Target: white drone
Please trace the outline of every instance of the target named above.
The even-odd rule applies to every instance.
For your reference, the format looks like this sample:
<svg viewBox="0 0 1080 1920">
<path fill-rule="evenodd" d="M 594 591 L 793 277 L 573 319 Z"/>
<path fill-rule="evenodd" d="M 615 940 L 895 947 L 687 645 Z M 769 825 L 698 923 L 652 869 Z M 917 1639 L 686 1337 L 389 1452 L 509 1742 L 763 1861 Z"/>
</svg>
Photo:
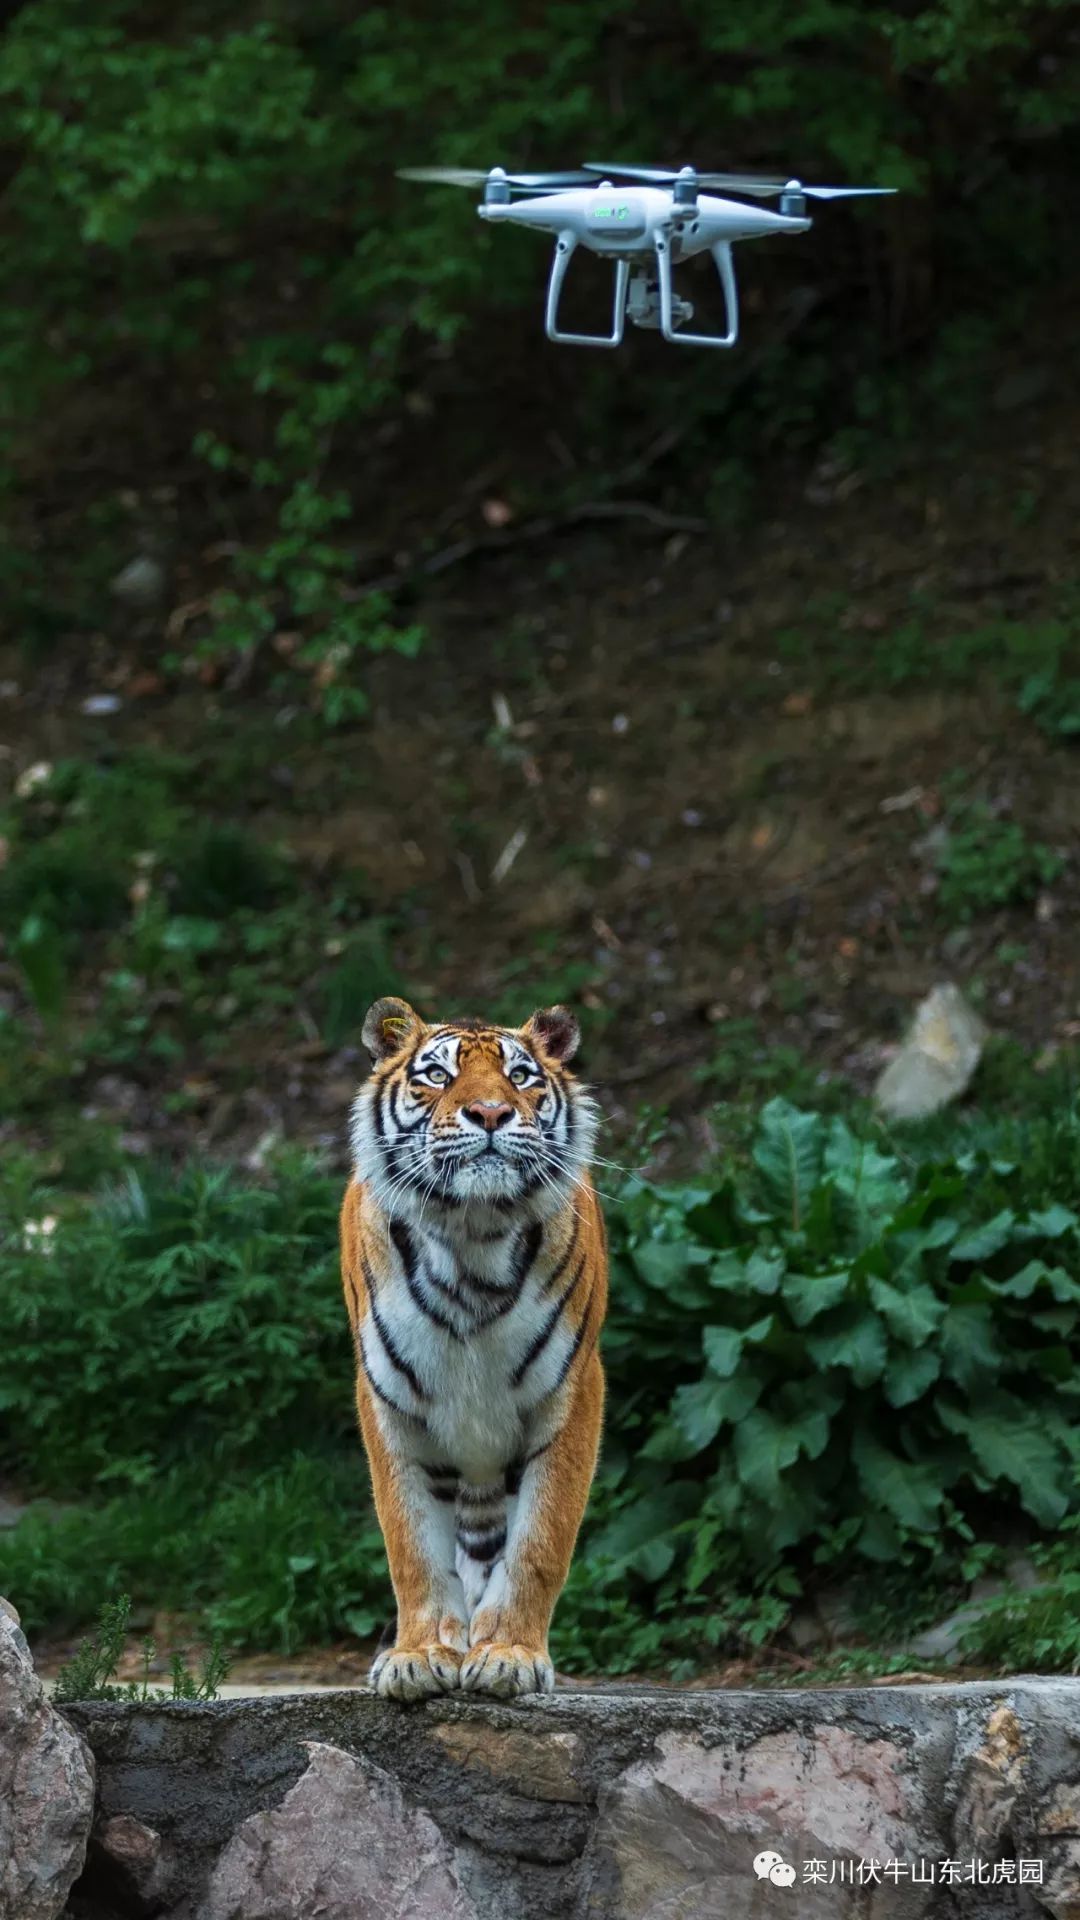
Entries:
<svg viewBox="0 0 1080 1920">
<path fill-rule="evenodd" d="M 547 291 L 546 334 L 554 342 L 612 349 L 622 342 L 626 314 L 639 327 L 657 329 L 671 343 L 731 349 L 738 338 L 738 299 L 732 255 L 733 242 L 776 233 L 801 233 L 810 229 L 807 202 L 893 193 L 890 187 L 819 187 L 741 174 L 658 169 L 585 163 L 580 172 L 509 174 L 497 166 L 488 172 L 448 168 L 400 168 L 400 178 L 485 189 L 478 214 L 489 222 L 509 221 L 556 234 L 556 245 Z M 558 327 L 559 300 L 570 257 L 579 245 L 615 261 L 612 329 L 606 336 L 565 332 Z M 693 315 L 693 304 L 673 294 L 672 264 L 707 250 L 712 254 L 724 292 L 727 328 L 722 336 L 677 332 Z M 760 208 L 701 189 L 779 200 L 778 212 Z"/>
</svg>

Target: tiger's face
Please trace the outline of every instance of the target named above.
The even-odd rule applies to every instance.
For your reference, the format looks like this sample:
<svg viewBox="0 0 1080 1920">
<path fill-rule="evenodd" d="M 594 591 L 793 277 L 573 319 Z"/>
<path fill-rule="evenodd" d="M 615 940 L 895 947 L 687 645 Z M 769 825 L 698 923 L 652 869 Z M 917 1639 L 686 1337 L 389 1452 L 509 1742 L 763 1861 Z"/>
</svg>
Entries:
<svg viewBox="0 0 1080 1920">
<path fill-rule="evenodd" d="M 352 1134 L 357 1170 L 389 1212 L 416 1219 L 424 1209 L 488 1208 L 503 1212 L 527 1208 L 535 1218 L 561 1205 L 589 1162 L 595 1135 L 595 1105 L 566 1069 L 580 1035 L 575 1017 L 562 1007 L 539 1011 L 522 1028 L 505 1028 L 470 1020 L 428 1025 L 403 1000 L 383 999 L 374 1004 L 364 1023 L 363 1039 L 376 1064 L 353 1109 Z"/>
</svg>

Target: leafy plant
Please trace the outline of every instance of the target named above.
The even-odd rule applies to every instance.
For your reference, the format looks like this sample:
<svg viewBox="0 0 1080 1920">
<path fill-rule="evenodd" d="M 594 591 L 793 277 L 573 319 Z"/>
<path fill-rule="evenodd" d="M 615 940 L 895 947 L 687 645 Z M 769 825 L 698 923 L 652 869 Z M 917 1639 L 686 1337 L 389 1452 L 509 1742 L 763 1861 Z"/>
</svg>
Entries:
<svg viewBox="0 0 1080 1920">
<path fill-rule="evenodd" d="M 562 1665 L 624 1671 L 698 1661 L 712 1649 L 768 1654 L 794 1603 L 817 1582 L 872 1564 L 877 1612 L 906 1624 L 963 1592 L 1003 1527 L 1053 1542 L 1076 1513 L 1080 1298 L 1078 1280 L 1080 1115 L 1058 1103 L 1021 1120 L 949 1115 L 898 1137 L 776 1099 L 764 1106 L 741 1157 L 687 1183 L 626 1180 L 609 1204 L 614 1294 L 605 1340 L 610 1405 L 604 1459 L 574 1570 L 557 1616 L 555 1646 Z M 338 1186 L 307 1161 L 283 1159 L 266 1187 L 200 1168 L 139 1178 L 87 1205 L 43 1189 L 30 1162 L 14 1160 L 4 1170 L 6 1333 L 0 1359 L 4 1467 L 25 1484 L 84 1503 L 60 1512 L 34 1508 L 3 1540 L 3 1579 L 34 1629 L 100 1605 L 121 1589 L 179 1610 L 202 1609 L 230 1644 L 292 1649 L 308 1640 L 375 1633 L 389 1605 L 385 1561 L 352 1422 L 352 1360 L 337 1287 L 333 1228 Z M 1000 1612 L 1000 1645 L 1020 1646 L 1024 1622 Z M 47 1249 L 24 1223 L 55 1214 Z M 1055 1562 L 1063 1608 L 1074 1565 Z M 1063 1616 L 1053 1643 L 1066 1654 Z"/>
<path fill-rule="evenodd" d="M 152 1686 L 149 1673 L 158 1654 L 152 1638 L 142 1643 L 143 1671 L 141 1679 L 116 1684 L 115 1676 L 126 1646 L 131 1616 L 130 1596 L 122 1594 L 102 1605 L 95 1633 L 84 1639 L 74 1656 L 60 1668 L 52 1696 L 58 1704 L 86 1701 L 210 1700 L 215 1699 L 231 1665 L 216 1634 L 194 1673 L 180 1649 L 171 1655 L 171 1692 Z"/>
<path fill-rule="evenodd" d="M 1018 822 L 996 818 L 986 806 L 975 803 L 961 811 L 948 826 L 939 858 L 939 903 L 950 916 L 965 921 L 981 911 L 1028 901 L 1063 872 L 1064 858 L 1053 848 L 1029 839 Z"/>
</svg>

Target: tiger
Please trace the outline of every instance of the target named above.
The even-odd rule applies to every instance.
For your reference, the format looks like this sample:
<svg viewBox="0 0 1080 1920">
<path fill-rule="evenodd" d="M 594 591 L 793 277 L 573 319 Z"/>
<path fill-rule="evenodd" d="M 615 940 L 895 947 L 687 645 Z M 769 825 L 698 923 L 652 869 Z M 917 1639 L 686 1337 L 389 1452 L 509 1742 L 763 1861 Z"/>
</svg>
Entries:
<svg viewBox="0 0 1080 1920">
<path fill-rule="evenodd" d="M 368 1682 L 383 1698 L 412 1701 L 459 1688 L 503 1699 L 553 1690 L 549 1622 L 565 1582 L 596 1466 L 604 1405 L 604 1378 L 597 1344 L 607 1307 L 608 1267 L 604 1222 L 589 1170 L 599 1119 L 595 1100 L 567 1067 L 580 1042 L 578 1020 L 563 1006 L 540 1009 L 518 1029 L 467 1018 L 428 1025 L 405 1001 L 385 996 L 369 1009 L 361 1033 L 373 1065 L 349 1115 L 353 1167 L 340 1218 L 342 1281 L 355 1350 L 357 1413 L 398 1611 L 392 1644 L 375 1653 Z"/>
</svg>

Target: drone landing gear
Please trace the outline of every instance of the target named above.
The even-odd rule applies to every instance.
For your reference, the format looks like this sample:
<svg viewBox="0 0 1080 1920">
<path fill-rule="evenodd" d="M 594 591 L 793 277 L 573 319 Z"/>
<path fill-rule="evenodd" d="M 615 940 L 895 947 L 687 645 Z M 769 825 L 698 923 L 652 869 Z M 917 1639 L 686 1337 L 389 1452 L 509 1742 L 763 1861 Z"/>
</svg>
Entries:
<svg viewBox="0 0 1080 1920">
<path fill-rule="evenodd" d="M 673 294 L 671 250 L 665 238 L 658 235 L 655 244 L 659 288 L 660 330 L 664 338 L 671 343 L 726 349 L 733 347 L 737 342 L 739 320 L 737 290 L 730 242 L 718 242 L 710 249 L 723 289 L 728 330 L 722 336 L 676 332 L 684 318 L 692 317 L 693 308 Z M 647 320 L 644 324 L 657 324 Z"/>
<path fill-rule="evenodd" d="M 730 242 L 717 242 L 711 250 L 724 293 L 728 332 L 722 335 L 695 334 L 675 331 L 693 318 L 693 304 L 674 295 L 671 254 L 666 238 L 658 237 L 655 244 L 656 274 L 640 266 L 630 279 L 630 261 L 622 257 L 615 260 L 612 329 L 607 336 L 560 331 L 558 324 L 559 301 L 570 258 L 578 243 L 576 234 L 567 230 L 558 236 L 549 279 L 546 308 L 546 336 L 554 342 L 604 348 L 616 348 L 623 339 L 626 314 L 638 327 L 659 329 L 665 339 L 673 343 L 726 349 L 735 346 L 738 336 L 738 299 Z"/>
<path fill-rule="evenodd" d="M 616 259 L 615 266 L 612 330 L 608 336 L 560 332 L 557 322 L 559 298 L 571 255 L 577 244 L 577 237 L 571 232 L 564 232 L 558 236 L 549 280 L 546 309 L 546 334 L 549 339 L 558 343 L 608 348 L 617 347 L 623 339 L 630 265 L 626 259 Z"/>
</svg>

